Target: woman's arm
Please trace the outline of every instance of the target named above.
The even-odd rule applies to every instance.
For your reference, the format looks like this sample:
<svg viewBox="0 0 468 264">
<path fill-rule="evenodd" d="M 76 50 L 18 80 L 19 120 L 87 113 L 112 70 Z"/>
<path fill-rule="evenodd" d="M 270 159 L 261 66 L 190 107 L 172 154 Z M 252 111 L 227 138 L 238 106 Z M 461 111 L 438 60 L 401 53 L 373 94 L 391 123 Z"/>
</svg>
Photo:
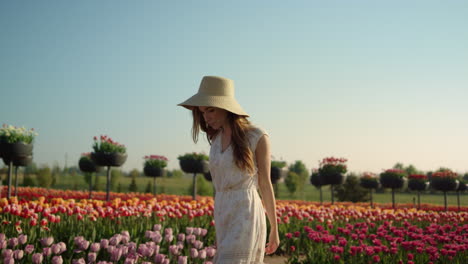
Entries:
<svg viewBox="0 0 468 264">
<path fill-rule="evenodd" d="M 279 245 L 279 238 L 277 221 L 276 216 L 276 203 L 274 195 L 273 187 L 271 182 L 270 171 L 271 171 L 270 144 L 268 136 L 264 135 L 260 138 L 255 151 L 257 161 L 258 173 L 258 179 L 259 187 L 261 195 L 266 211 L 270 224 L 271 228 L 267 245 L 265 250 L 266 254 L 271 254 L 275 252 Z"/>
</svg>

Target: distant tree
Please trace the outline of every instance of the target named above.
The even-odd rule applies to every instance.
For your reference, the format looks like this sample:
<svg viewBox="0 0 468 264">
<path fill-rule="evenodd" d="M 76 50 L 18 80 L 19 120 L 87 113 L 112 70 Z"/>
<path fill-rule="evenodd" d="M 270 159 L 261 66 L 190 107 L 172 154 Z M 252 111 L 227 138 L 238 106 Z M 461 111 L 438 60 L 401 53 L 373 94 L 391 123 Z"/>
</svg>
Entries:
<svg viewBox="0 0 468 264">
<path fill-rule="evenodd" d="M 148 181 L 145 191 L 145 193 L 152 193 L 153 188 L 152 186 L 152 182 L 150 181 Z"/>
<path fill-rule="evenodd" d="M 295 194 L 300 181 L 301 181 L 300 177 L 296 172 L 290 171 L 289 171 L 285 179 L 285 184 L 291 196 L 292 196 Z"/>
<path fill-rule="evenodd" d="M 309 175 L 309 173 L 305 165 L 302 161 L 298 160 L 296 161 L 288 167 L 289 171 L 296 173 L 298 176 L 298 183 L 296 187 L 297 191 L 299 191 L 303 193 L 304 187 L 306 185 Z"/>
<path fill-rule="evenodd" d="M 130 172 L 131 182 L 129 186 L 129 192 L 137 192 L 138 190 L 137 184 L 136 183 L 136 179 L 139 175 L 140 174 L 138 170 L 134 169 Z"/>
<path fill-rule="evenodd" d="M 184 172 L 181 170 L 175 169 L 173 170 L 168 170 L 166 174 L 167 177 L 170 178 L 176 178 L 178 179 L 183 177 L 184 176 Z"/>
<path fill-rule="evenodd" d="M 37 171 L 37 181 L 39 186 L 41 187 L 48 188 L 51 186 L 52 182 L 52 178 L 51 171 L 49 167 L 43 167 Z"/>
<path fill-rule="evenodd" d="M 335 187 L 335 195 L 339 201 L 350 201 L 354 203 L 357 202 L 365 202 L 369 200 L 368 191 L 364 188 L 360 186 L 359 178 L 355 173 L 350 173 L 346 178 L 344 184 Z"/>
<path fill-rule="evenodd" d="M 30 174 L 25 174 L 23 179 L 23 183 L 22 186 L 29 187 L 31 187 L 36 186 L 36 182 Z"/>
<path fill-rule="evenodd" d="M 36 173 L 38 169 L 36 163 L 32 162 L 32 163 L 25 167 L 24 172 L 27 176 L 28 175 L 36 174 Z"/>
<path fill-rule="evenodd" d="M 51 186 L 55 186 L 57 183 L 58 179 L 62 173 L 62 171 L 59 165 L 56 162 L 53 167 L 51 173 L 52 177 L 52 181 Z M 74 176 L 76 175 L 71 175 Z"/>
<path fill-rule="evenodd" d="M 463 180 L 468 181 L 468 172 L 463 175 Z"/>
<path fill-rule="evenodd" d="M 122 174 L 120 170 L 116 169 L 112 169 L 111 172 L 110 186 L 111 190 L 114 190 L 117 186 L 122 176 Z"/>
<path fill-rule="evenodd" d="M 119 181 L 117 188 L 117 192 L 120 193 L 122 192 L 122 187 L 120 182 Z"/>
<path fill-rule="evenodd" d="M 398 162 L 393 166 L 393 169 L 397 169 L 404 170 L 404 165 L 405 164 Z"/>
</svg>

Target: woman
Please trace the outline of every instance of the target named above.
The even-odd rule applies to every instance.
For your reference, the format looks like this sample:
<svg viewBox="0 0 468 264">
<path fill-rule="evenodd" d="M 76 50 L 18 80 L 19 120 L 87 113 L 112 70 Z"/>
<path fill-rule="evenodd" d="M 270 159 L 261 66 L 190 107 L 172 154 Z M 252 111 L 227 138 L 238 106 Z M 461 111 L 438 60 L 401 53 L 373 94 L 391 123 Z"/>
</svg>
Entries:
<svg viewBox="0 0 468 264">
<path fill-rule="evenodd" d="M 252 264 L 263 263 L 264 254 L 271 254 L 275 252 L 279 244 L 279 238 L 276 217 L 275 199 L 270 178 L 270 146 L 269 139 L 265 131 L 252 125 L 247 119 L 248 115 L 237 102 L 234 96 L 234 88 L 233 81 L 225 78 L 213 76 L 206 76 L 202 79 L 198 93 L 179 105 L 192 110 L 193 120 L 192 134 L 194 142 L 197 142 L 200 130 L 206 133 L 208 141 L 211 145 L 210 154 L 210 170 L 216 191 L 214 216 L 215 220 L 217 253 L 214 259 L 215 264 L 247 263 Z M 266 230 L 265 209 L 270 223 L 270 230 L 268 243 L 265 249 L 266 237 Z M 260 190 L 261 198 L 256 190 Z"/>
</svg>

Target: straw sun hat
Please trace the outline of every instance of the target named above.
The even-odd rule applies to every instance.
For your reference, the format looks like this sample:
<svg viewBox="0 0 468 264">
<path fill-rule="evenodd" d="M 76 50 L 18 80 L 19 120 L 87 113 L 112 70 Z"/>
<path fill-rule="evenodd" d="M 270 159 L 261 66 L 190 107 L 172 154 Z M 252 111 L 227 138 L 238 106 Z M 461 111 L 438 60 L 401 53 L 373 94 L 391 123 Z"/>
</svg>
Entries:
<svg viewBox="0 0 468 264">
<path fill-rule="evenodd" d="M 249 116 L 242 108 L 236 100 L 234 96 L 234 84 L 233 80 L 221 77 L 215 76 L 204 76 L 201 82 L 198 92 L 194 95 L 185 101 L 177 105 L 187 108 L 191 110 L 195 107 L 201 106 L 210 107 L 214 107 L 221 108 L 238 115 L 245 116 Z"/>
</svg>

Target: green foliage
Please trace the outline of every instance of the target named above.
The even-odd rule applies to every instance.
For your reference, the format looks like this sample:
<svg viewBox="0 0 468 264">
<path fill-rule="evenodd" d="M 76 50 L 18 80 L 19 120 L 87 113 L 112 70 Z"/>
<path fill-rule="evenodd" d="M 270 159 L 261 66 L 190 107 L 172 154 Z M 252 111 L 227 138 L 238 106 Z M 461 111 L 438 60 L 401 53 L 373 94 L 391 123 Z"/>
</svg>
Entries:
<svg viewBox="0 0 468 264">
<path fill-rule="evenodd" d="M 150 155 L 144 157 L 145 161 L 144 163 L 144 167 L 151 166 L 149 167 L 160 168 L 165 168 L 167 165 L 168 160 L 166 157 L 158 155 Z"/>
<path fill-rule="evenodd" d="M 37 171 L 37 180 L 38 184 L 40 187 L 49 188 L 51 185 L 53 180 L 52 177 L 51 171 L 49 167 L 43 167 Z"/>
<path fill-rule="evenodd" d="M 118 193 L 122 192 L 122 187 L 120 182 L 119 182 L 117 187 L 117 191 Z"/>
<path fill-rule="evenodd" d="M 23 183 L 22 186 L 29 187 L 31 187 L 36 186 L 36 182 L 30 174 L 25 174 L 23 179 Z"/>
<path fill-rule="evenodd" d="M 111 172 L 110 187 L 113 191 L 118 184 L 122 176 L 122 174 L 120 170 L 116 169 L 112 169 Z"/>
<path fill-rule="evenodd" d="M 91 182 L 92 184 L 92 175 L 94 174 L 90 173 L 84 173 L 84 178 L 85 182 L 89 185 Z"/>
<path fill-rule="evenodd" d="M 284 161 L 278 161 L 272 160 L 271 163 L 271 167 L 275 167 L 280 168 L 280 169 L 285 167 L 288 164 Z"/>
<path fill-rule="evenodd" d="M 319 169 L 319 174 L 324 175 L 329 175 L 342 174 L 346 173 L 347 170 L 345 166 L 340 164 L 341 165 L 337 165 L 327 164 L 320 168 Z"/>
<path fill-rule="evenodd" d="M 14 143 L 23 142 L 27 144 L 29 144 L 33 142 L 34 138 L 38 135 L 34 130 L 34 129 L 27 130 L 26 128 L 22 127 L 17 127 L 10 125 L 9 126 L 5 124 L 0 129 L 0 141 L 6 142 L 9 143 Z"/>
<path fill-rule="evenodd" d="M 358 176 L 352 173 L 346 177 L 345 184 L 339 185 L 334 188 L 336 197 L 340 201 L 361 202 L 365 202 L 369 200 L 368 195 L 368 191 L 364 188 L 360 186 L 360 180 Z"/>
<path fill-rule="evenodd" d="M 291 196 L 294 195 L 297 189 L 298 185 L 300 181 L 300 177 L 296 172 L 290 171 L 289 171 L 285 179 L 285 184 Z"/>
<path fill-rule="evenodd" d="M 100 177 L 97 175 L 96 175 L 93 187 L 93 190 L 97 191 L 100 190 L 104 190 L 104 186 L 100 186 L 102 185 L 101 180 L 102 177 Z"/>
<path fill-rule="evenodd" d="M 167 177 L 170 178 L 178 179 L 182 178 L 185 174 L 182 170 L 175 169 L 173 170 L 167 171 Z"/>
<path fill-rule="evenodd" d="M 36 163 L 32 162 L 32 163 L 25 167 L 24 172 L 26 174 L 36 174 L 36 173 L 38 169 Z"/>
<path fill-rule="evenodd" d="M 297 174 L 299 178 L 298 180 L 298 184 L 297 189 L 303 192 L 304 186 L 306 184 L 309 174 L 308 176 L 308 171 L 305 165 L 302 161 L 298 160 L 294 162 L 295 163 L 289 166 L 289 171 L 293 172 Z"/>
<path fill-rule="evenodd" d="M 151 181 L 148 181 L 145 191 L 145 193 L 152 193 L 153 188 L 152 183 Z"/>
<path fill-rule="evenodd" d="M 136 178 L 137 178 L 139 174 L 138 170 L 134 169 L 130 172 L 131 180 L 131 182 L 129 186 L 129 192 L 137 192 L 138 190 L 138 188 L 136 182 Z"/>
<path fill-rule="evenodd" d="M 135 179 L 140 176 L 140 171 L 139 171 L 136 169 L 132 169 L 129 174 L 129 176 L 130 178 Z"/>
<path fill-rule="evenodd" d="M 208 161 L 209 159 L 210 158 L 206 155 L 202 153 L 199 153 L 194 152 L 190 153 L 187 153 L 183 155 L 178 156 L 178 158 L 180 161 L 185 160 L 196 160 L 201 161 L 203 160 Z"/>
</svg>

